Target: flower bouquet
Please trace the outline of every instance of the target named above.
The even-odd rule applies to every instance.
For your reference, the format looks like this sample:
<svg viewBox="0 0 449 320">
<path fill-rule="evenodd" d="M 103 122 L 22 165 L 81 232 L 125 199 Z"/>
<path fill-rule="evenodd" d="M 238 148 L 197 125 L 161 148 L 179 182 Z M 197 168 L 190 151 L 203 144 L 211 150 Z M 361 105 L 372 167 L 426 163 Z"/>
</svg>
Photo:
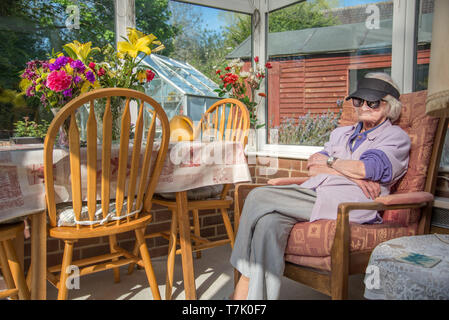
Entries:
<svg viewBox="0 0 449 320">
<path fill-rule="evenodd" d="M 164 47 L 153 34 L 147 35 L 133 28 L 128 28 L 128 38 L 118 43 L 117 51 L 109 44 L 102 50 L 92 47 L 92 42 L 82 44 L 76 40 L 63 46 L 66 55 L 60 52 L 51 54 L 49 60 L 34 60 L 27 63 L 27 67 L 22 74 L 20 86 L 23 92 L 29 97 L 35 96 L 39 98 L 44 107 L 51 109 L 54 113 L 68 102 L 81 94 L 97 88 L 121 87 L 144 91 L 144 83 L 152 80 L 156 74 L 151 70 L 143 67 L 139 64 L 148 54 L 162 50 Z M 118 122 L 123 107 L 120 98 L 110 102 L 113 119 L 113 141 L 119 137 L 119 130 Z M 97 118 L 101 121 L 104 113 L 105 101 L 95 105 Z M 96 52 L 104 56 L 104 61 L 95 61 L 93 56 Z"/>
<path fill-rule="evenodd" d="M 23 92 L 29 97 L 35 96 L 39 97 L 43 106 L 50 109 L 55 114 L 63 106 L 72 99 L 77 96 L 92 89 L 100 88 L 99 76 L 92 67 L 91 63 L 92 59 L 91 54 L 96 50 L 90 49 L 91 43 L 82 45 L 78 43 L 84 50 L 79 55 L 66 56 L 62 53 L 52 53 L 49 60 L 34 60 L 27 63 L 27 68 L 22 72 L 20 86 Z M 67 135 L 68 123 L 64 123 L 64 130 L 60 131 L 58 142 L 62 146 L 67 145 Z"/>
<path fill-rule="evenodd" d="M 260 101 L 256 103 L 255 95 L 255 91 L 259 89 L 262 82 L 265 77 L 265 68 L 271 68 L 271 64 L 267 62 L 265 66 L 261 66 L 259 62 L 259 58 L 255 56 L 254 60 L 255 64 L 255 68 L 250 68 L 249 72 L 243 70 L 244 62 L 239 59 L 233 59 L 225 68 L 223 73 L 220 69 L 216 70 L 216 74 L 220 76 L 221 82 L 219 86 L 220 89 L 213 90 L 218 93 L 219 97 L 223 97 L 227 93 L 229 97 L 237 99 L 245 104 L 249 112 L 250 118 L 250 128 L 254 129 L 258 129 L 264 126 L 264 123 L 259 123 L 257 116 L 257 107 Z M 267 96 L 262 92 L 257 95 L 262 99 Z"/>
</svg>

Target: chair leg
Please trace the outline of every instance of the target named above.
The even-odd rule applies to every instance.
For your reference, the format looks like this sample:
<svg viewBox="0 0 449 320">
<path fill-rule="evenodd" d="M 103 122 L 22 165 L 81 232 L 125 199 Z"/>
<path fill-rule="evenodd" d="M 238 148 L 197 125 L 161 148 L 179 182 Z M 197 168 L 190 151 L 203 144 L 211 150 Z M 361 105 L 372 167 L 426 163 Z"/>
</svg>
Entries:
<svg viewBox="0 0 449 320">
<path fill-rule="evenodd" d="M 66 300 L 68 296 L 68 289 L 66 283 L 68 276 L 66 272 L 68 266 L 70 266 L 72 262 L 73 253 L 74 241 L 65 241 L 65 245 L 62 264 L 61 269 L 59 285 L 58 291 L 58 295 L 57 299 L 60 300 Z"/>
<path fill-rule="evenodd" d="M 12 289 L 16 288 L 12 274 L 9 266 L 8 261 L 4 247 L 4 242 L 0 240 L 0 265 L 4 279 L 6 283 L 8 289 Z M 10 295 L 11 299 L 16 300 L 19 298 L 17 294 L 12 294 L 14 295 Z"/>
<path fill-rule="evenodd" d="M 331 296 L 332 300 L 347 300 L 348 298 L 348 274 L 344 272 L 343 273 L 337 272 L 336 273 L 332 273 L 331 278 Z"/>
<path fill-rule="evenodd" d="M 199 215 L 199 211 L 198 209 L 194 209 L 192 210 L 193 214 L 194 232 L 195 235 L 199 237 L 200 237 L 200 230 Z M 201 251 L 197 251 L 196 254 L 196 258 L 199 259 L 201 258 Z"/>
<path fill-rule="evenodd" d="M 30 290 L 27 285 L 23 271 L 22 266 L 21 266 L 15 250 L 11 240 L 7 240 L 3 243 L 6 251 L 6 256 L 8 257 L 9 267 L 17 289 L 19 289 L 19 298 L 23 300 L 30 300 L 31 298 Z"/>
<path fill-rule="evenodd" d="M 109 237 L 110 251 L 111 253 L 115 253 L 116 251 L 115 247 L 117 246 L 117 239 L 116 235 L 110 235 Z M 120 281 L 120 271 L 118 267 L 117 268 L 113 268 L 114 280 L 115 283 L 119 283 Z M 117 258 L 116 258 L 111 261 L 116 261 L 119 259 Z"/>
<path fill-rule="evenodd" d="M 132 274 L 136 265 L 135 263 L 130 263 L 128 267 L 128 275 Z M 139 252 L 139 247 L 137 242 L 136 240 L 133 251 L 133 255 L 138 256 Z"/>
<path fill-rule="evenodd" d="M 232 226 L 227 212 L 227 209 L 223 208 L 222 207 L 221 212 L 229 240 L 230 238 L 231 244 L 231 248 L 233 248 L 234 244 L 234 234 Z"/>
<path fill-rule="evenodd" d="M 171 300 L 171 298 L 173 283 L 174 267 L 176 254 L 177 226 L 177 218 L 176 211 L 172 209 L 172 216 L 170 234 L 168 250 L 167 264 L 166 283 L 165 296 L 166 300 Z"/>
<path fill-rule="evenodd" d="M 142 259 L 145 269 L 149 284 L 151 288 L 153 296 L 153 299 L 157 300 L 161 300 L 161 298 L 153 267 L 151 261 L 149 253 L 144 236 L 144 232 L 145 228 L 141 229 L 136 229 L 135 232 L 137 241 Z"/>
</svg>

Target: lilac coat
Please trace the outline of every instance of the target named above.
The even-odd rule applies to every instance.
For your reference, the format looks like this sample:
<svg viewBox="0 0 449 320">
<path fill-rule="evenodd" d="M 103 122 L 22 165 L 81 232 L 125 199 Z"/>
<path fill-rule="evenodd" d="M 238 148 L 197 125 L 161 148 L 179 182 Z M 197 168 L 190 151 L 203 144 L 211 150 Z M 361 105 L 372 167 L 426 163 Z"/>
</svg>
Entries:
<svg viewBox="0 0 449 320">
<path fill-rule="evenodd" d="M 367 134 L 367 138 L 353 153 L 349 148 L 348 142 L 350 137 L 356 128 L 356 124 L 352 126 L 337 127 L 331 134 L 329 142 L 325 144 L 324 150 L 328 155 L 347 160 L 360 160 L 360 156 L 367 150 L 374 149 L 383 151 L 391 163 L 392 173 L 392 178 L 390 182 L 381 184 L 381 195 L 386 195 L 390 193 L 390 187 L 396 183 L 406 172 L 408 166 L 410 146 L 411 144 L 409 136 L 398 126 L 394 125 L 388 120 Z M 311 189 L 317 191 L 317 198 L 311 216 L 310 221 L 322 219 L 337 219 L 338 204 L 343 202 L 371 202 L 372 200 L 366 197 L 361 189 L 356 183 L 345 177 L 336 175 L 324 174 L 319 174 L 305 181 L 300 187 Z M 380 223 L 382 220 L 378 212 L 373 210 L 355 210 L 350 212 L 349 219 L 351 222 L 362 223 Z"/>
</svg>

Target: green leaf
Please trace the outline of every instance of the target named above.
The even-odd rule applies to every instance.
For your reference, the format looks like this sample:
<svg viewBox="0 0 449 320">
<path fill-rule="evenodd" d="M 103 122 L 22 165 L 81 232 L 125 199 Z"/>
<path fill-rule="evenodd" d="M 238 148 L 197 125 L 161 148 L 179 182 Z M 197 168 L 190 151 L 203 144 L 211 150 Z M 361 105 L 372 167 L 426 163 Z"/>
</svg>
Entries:
<svg viewBox="0 0 449 320">
<path fill-rule="evenodd" d="M 64 50 L 69 56 L 70 57 L 75 60 L 77 59 L 77 55 L 69 46 L 65 45 L 63 47 Z"/>
</svg>

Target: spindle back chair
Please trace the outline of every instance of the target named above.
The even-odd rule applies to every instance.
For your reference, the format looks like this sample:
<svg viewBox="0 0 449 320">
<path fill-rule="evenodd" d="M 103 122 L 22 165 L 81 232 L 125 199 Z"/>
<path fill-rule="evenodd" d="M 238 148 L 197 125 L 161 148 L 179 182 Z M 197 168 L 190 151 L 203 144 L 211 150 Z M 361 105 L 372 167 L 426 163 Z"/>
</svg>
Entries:
<svg viewBox="0 0 449 320">
<path fill-rule="evenodd" d="M 80 268 L 80 275 L 114 268 L 114 277 L 116 282 L 120 280 L 118 267 L 132 262 L 144 266 L 154 299 L 161 299 L 144 236 L 145 228 L 152 218 L 150 211 L 154 192 L 166 157 L 169 141 L 169 125 L 167 117 L 161 106 L 153 99 L 141 92 L 129 89 L 117 88 L 108 88 L 95 90 L 77 97 L 65 105 L 55 116 L 48 129 L 44 144 L 44 172 L 47 209 L 50 225 L 49 236 L 64 240 L 65 245 L 62 265 L 49 268 L 48 278 L 59 290 L 57 299 L 66 299 L 68 294 L 65 284 L 68 275 L 65 271 L 69 265 L 76 265 Z M 71 203 L 62 212 L 73 214 L 74 225 L 61 224 L 61 206 L 56 204 L 53 158 L 54 144 L 60 129 L 66 122 L 68 126 L 71 190 Z M 109 236 L 110 254 L 76 261 L 72 261 L 74 243 L 79 239 L 99 237 Z M 115 189 L 113 191 L 112 158 L 114 148 L 112 144 L 112 129 L 113 119 L 111 106 L 118 99 L 125 99 L 124 108 L 121 117 L 117 175 Z M 116 235 L 134 230 L 142 259 L 118 246 Z M 76 119 L 76 110 L 89 103 L 89 114 L 87 122 L 87 147 L 83 151 L 80 144 L 80 134 Z M 102 137 L 101 146 L 97 142 L 97 129 L 96 102 L 105 105 L 102 120 Z M 138 108 L 134 139 L 130 145 L 131 113 L 131 107 Z M 82 180 L 82 157 L 85 152 L 87 178 Z M 144 108 L 150 116 L 148 128 L 144 128 Z M 60 272 L 59 281 L 53 272 Z M 155 138 L 159 133 L 159 128 L 161 133 L 160 138 Z M 101 151 L 101 166 L 98 156 Z M 97 188 L 97 177 L 101 185 Z"/>
<path fill-rule="evenodd" d="M 230 243 L 232 248 L 234 241 L 234 233 L 230 219 L 227 211 L 233 204 L 233 198 L 227 195 L 232 185 L 233 184 L 224 184 L 220 193 L 214 197 L 199 200 L 195 196 L 195 200 L 189 199 L 187 205 L 187 209 L 193 213 L 193 234 L 191 234 L 194 244 L 191 249 L 197 254 L 197 258 L 201 258 L 201 250 L 207 249 L 218 246 Z M 225 141 L 240 142 L 244 148 L 247 143 L 248 132 L 250 127 L 250 122 L 249 113 L 245 105 L 236 99 L 229 98 L 220 100 L 213 104 L 202 117 L 200 122 L 195 132 L 195 140 L 200 140 L 205 142 L 216 141 Z M 171 200 L 164 198 L 154 198 L 153 202 L 166 207 L 171 210 L 172 216 L 171 231 L 148 234 L 147 237 L 161 236 L 169 240 L 169 249 L 167 267 L 166 289 L 165 291 L 167 300 L 171 299 L 173 283 L 173 278 L 175 255 L 181 253 L 180 249 L 176 250 L 176 247 L 179 242 L 178 236 L 177 206 L 176 199 Z M 212 241 L 200 236 L 199 210 L 214 210 L 216 209 L 220 210 L 227 234 L 227 239 Z M 207 186 L 192 190 L 202 192 Z M 133 272 L 130 267 L 129 272 Z"/>
</svg>

